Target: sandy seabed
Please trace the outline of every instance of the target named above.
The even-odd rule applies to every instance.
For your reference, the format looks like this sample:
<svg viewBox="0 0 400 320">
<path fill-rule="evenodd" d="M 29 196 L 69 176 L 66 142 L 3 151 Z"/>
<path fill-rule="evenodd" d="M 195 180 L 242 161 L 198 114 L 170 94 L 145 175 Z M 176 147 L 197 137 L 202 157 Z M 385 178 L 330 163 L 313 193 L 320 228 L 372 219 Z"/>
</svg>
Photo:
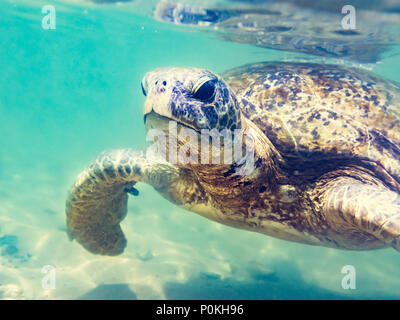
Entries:
<svg viewBox="0 0 400 320">
<path fill-rule="evenodd" d="M 71 181 L 43 171 L 45 164 L 39 164 L 30 174 L 22 175 L 17 167 L 8 171 L 2 179 L 8 181 L 7 188 L 0 188 L 0 298 L 5 299 L 262 299 L 296 299 L 387 298 L 399 298 L 400 279 L 398 275 L 400 255 L 392 249 L 375 251 L 355 252 L 308 246 L 279 240 L 259 234 L 225 227 L 189 212 L 179 209 L 162 198 L 150 186 L 139 184 L 140 196 L 130 198 L 128 215 L 121 225 L 129 242 L 124 253 L 116 257 L 105 257 L 91 254 L 75 242 L 69 241 L 66 235 L 64 205 L 66 193 L 75 173 L 65 174 Z M 341 286 L 343 275 L 340 270 L 346 265 L 353 265 L 357 272 L 357 290 L 344 290 Z M 44 266 L 55 267 L 55 289 L 43 288 L 47 274 L 41 272 Z"/>
</svg>

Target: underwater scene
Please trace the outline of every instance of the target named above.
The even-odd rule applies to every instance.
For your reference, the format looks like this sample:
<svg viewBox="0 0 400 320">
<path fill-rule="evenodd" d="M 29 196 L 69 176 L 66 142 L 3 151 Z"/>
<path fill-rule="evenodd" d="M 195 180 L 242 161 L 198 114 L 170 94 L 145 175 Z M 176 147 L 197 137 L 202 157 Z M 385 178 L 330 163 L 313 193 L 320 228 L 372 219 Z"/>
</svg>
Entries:
<svg viewBox="0 0 400 320">
<path fill-rule="evenodd" d="M 400 0 L 371 1 L 173 0 L 92 1 L 78 0 L 1 0 L 0 5 L 0 204 L 0 299 L 390 299 L 400 299 Z M 246 149 L 252 139 L 254 155 L 251 173 L 235 175 L 235 163 L 221 166 L 151 161 L 138 152 L 150 147 L 148 131 L 166 125 L 166 119 L 177 120 L 179 129 L 214 129 L 251 130 L 252 138 L 242 140 L 239 149 Z"/>
</svg>

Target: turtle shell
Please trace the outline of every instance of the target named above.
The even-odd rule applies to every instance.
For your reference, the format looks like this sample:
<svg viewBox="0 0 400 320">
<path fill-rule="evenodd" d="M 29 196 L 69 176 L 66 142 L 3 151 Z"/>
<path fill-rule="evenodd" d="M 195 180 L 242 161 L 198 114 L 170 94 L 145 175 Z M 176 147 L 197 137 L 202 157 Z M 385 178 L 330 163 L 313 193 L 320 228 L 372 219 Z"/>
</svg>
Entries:
<svg viewBox="0 0 400 320">
<path fill-rule="evenodd" d="M 235 93 L 243 115 L 259 127 L 286 159 L 295 174 L 305 172 L 307 167 L 315 169 L 307 172 L 311 179 L 317 177 L 324 171 L 350 163 L 355 163 L 370 167 L 373 172 L 382 176 L 384 181 L 399 189 L 400 173 L 400 84 L 385 79 L 366 71 L 342 66 L 305 63 L 291 63 L 269 62 L 247 65 L 233 69 L 221 75 Z"/>
</svg>

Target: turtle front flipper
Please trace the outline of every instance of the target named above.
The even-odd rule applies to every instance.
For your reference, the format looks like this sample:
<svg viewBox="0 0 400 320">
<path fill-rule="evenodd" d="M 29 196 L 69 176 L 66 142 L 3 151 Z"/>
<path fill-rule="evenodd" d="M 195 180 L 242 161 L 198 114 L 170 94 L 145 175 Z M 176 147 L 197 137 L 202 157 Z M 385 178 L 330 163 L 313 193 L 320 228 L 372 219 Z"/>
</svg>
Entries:
<svg viewBox="0 0 400 320">
<path fill-rule="evenodd" d="M 335 242 L 343 244 L 339 247 L 350 249 L 373 249 L 382 247 L 391 246 L 400 252 L 400 194 L 390 189 L 378 180 L 366 178 L 364 174 L 359 175 L 347 176 L 339 177 L 330 181 L 325 185 L 320 185 L 319 188 L 323 195 L 320 200 L 328 227 L 337 231 L 342 235 L 341 240 Z"/>
<path fill-rule="evenodd" d="M 127 242 L 119 224 L 125 218 L 127 211 L 128 193 L 136 193 L 133 187 L 136 182 L 145 182 L 157 188 L 162 188 L 170 183 L 179 175 L 179 169 L 167 163 L 161 163 L 147 159 L 143 152 L 134 151 L 129 149 L 123 149 L 104 152 L 84 171 L 78 177 L 68 196 L 66 203 L 67 228 L 70 239 L 74 239 L 90 252 L 105 255 L 117 255 L 122 253 Z"/>
</svg>

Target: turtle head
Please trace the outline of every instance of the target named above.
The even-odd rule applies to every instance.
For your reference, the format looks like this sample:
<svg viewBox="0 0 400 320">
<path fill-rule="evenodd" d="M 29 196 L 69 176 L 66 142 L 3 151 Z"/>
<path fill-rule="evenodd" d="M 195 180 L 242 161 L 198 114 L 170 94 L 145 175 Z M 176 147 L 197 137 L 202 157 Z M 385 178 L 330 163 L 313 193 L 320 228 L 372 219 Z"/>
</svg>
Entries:
<svg viewBox="0 0 400 320">
<path fill-rule="evenodd" d="M 221 77 L 207 70 L 196 68 L 161 68 L 147 73 L 142 80 L 142 89 L 146 99 L 143 112 L 145 120 L 147 115 L 153 112 L 159 115 L 178 122 L 197 131 L 204 129 L 233 130 L 241 128 L 240 111 L 234 94 Z"/>
<path fill-rule="evenodd" d="M 147 73 L 142 80 L 143 93 L 146 97 L 143 111 L 145 124 L 148 135 L 146 140 L 154 142 L 148 150 L 160 154 L 171 163 L 176 164 L 181 167 L 188 168 L 208 177 L 223 176 L 234 173 L 247 174 L 253 170 L 254 150 L 251 135 L 247 130 L 249 120 L 242 116 L 234 93 L 220 76 L 207 70 L 196 68 L 163 68 Z"/>
</svg>

